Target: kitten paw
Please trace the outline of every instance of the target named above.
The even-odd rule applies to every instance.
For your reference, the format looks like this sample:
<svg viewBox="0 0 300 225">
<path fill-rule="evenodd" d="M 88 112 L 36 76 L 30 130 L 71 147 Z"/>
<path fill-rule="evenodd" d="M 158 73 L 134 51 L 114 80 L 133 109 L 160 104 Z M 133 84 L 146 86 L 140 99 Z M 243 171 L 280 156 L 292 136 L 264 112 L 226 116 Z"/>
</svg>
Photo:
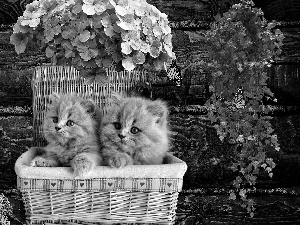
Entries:
<svg viewBox="0 0 300 225">
<path fill-rule="evenodd" d="M 128 154 L 124 153 L 119 153 L 121 154 L 117 154 L 108 159 L 108 165 L 112 167 L 118 168 L 122 168 L 128 165 L 131 165 L 132 164 L 132 160 L 129 156 Z"/>
<path fill-rule="evenodd" d="M 51 167 L 51 163 L 46 159 L 42 157 L 38 156 L 36 157 L 31 161 L 30 166 L 37 167 Z"/>
<path fill-rule="evenodd" d="M 84 177 L 89 174 L 89 173 L 92 169 L 93 168 L 93 164 L 90 160 L 83 156 L 79 156 L 79 155 L 72 160 L 71 165 L 74 170 L 74 173 L 75 177 L 81 178 Z"/>
</svg>

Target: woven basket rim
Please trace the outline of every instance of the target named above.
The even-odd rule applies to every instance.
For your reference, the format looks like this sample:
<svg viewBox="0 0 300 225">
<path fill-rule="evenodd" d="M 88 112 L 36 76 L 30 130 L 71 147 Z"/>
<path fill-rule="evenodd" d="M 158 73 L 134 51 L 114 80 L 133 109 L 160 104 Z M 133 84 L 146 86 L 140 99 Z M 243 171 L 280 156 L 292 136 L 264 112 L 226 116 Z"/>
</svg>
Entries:
<svg viewBox="0 0 300 225">
<path fill-rule="evenodd" d="M 97 166 L 90 174 L 87 178 L 89 179 L 98 178 L 120 178 L 118 177 L 127 178 L 182 178 L 185 173 L 187 169 L 187 164 L 183 161 L 169 153 L 167 153 L 166 160 L 169 163 L 165 164 L 155 165 L 130 165 L 120 169 L 115 168 L 111 168 L 107 166 Z M 22 154 L 17 160 L 15 164 L 15 171 L 17 175 L 22 178 L 39 179 L 74 179 L 74 175 L 71 167 L 35 167 L 29 166 L 31 161 L 36 154 L 36 150 L 32 148 Z"/>
</svg>

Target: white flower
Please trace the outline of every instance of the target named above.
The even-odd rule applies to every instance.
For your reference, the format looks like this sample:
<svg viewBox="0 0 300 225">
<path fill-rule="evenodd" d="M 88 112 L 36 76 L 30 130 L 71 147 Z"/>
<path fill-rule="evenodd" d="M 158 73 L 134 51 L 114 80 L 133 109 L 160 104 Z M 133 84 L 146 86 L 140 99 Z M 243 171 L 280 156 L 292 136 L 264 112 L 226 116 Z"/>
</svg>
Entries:
<svg viewBox="0 0 300 225">
<path fill-rule="evenodd" d="M 256 137 L 252 135 L 251 135 L 247 137 L 247 140 L 252 141 L 256 140 Z"/>
<path fill-rule="evenodd" d="M 225 121 L 223 121 L 219 123 L 223 126 L 227 126 L 227 122 Z"/>
<path fill-rule="evenodd" d="M 243 135 L 239 135 L 236 140 L 238 142 L 243 143 L 244 141 L 244 136 Z"/>
</svg>

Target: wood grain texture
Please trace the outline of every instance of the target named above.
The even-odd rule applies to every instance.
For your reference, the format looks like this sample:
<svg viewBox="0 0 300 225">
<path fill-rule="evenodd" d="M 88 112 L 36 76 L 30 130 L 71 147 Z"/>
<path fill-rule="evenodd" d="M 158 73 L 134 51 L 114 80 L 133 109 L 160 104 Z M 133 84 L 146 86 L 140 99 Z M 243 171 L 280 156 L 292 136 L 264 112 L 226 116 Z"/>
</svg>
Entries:
<svg viewBox="0 0 300 225">
<path fill-rule="evenodd" d="M 18 16 L 22 15 L 26 5 L 31 2 L 33 1 L 31 0 L 1 0 L 0 3 L 0 24 L 8 24 L 15 23 L 18 17 Z"/>
</svg>

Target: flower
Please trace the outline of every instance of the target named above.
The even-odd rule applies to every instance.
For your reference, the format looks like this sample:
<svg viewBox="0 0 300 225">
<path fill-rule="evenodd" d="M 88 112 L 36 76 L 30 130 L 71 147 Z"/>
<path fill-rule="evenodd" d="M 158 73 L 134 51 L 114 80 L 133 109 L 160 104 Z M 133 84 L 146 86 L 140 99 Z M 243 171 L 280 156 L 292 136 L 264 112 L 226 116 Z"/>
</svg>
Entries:
<svg viewBox="0 0 300 225">
<path fill-rule="evenodd" d="M 15 47 L 18 54 L 23 53 L 26 48 L 27 42 L 35 38 L 38 42 L 46 51 L 46 55 L 54 60 L 62 55 L 64 60 L 57 62 L 59 66 L 61 62 L 75 66 L 78 70 L 83 70 L 87 68 L 101 66 L 108 67 L 114 64 L 118 64 L 122 65 L 124 69 L 130 71 L 134 69 L 138 66 L 144 66 L 148 68 L 161 69 L 167 65 L 176 57 L 172 49 L 172 37 L 167 15 L 160 12 L 157 8 L 143 0 L 38 0 L 27 5 L 23 15 L 19 17 L 17 22 L 14 27 L 11 42 Z"/>
<path fill-rule="evenodd" d="M 238 142 L 243 143 L 244 141 L 244 136 L 243 135 L 239 135 L 236 140 Z"/>
</svg>

